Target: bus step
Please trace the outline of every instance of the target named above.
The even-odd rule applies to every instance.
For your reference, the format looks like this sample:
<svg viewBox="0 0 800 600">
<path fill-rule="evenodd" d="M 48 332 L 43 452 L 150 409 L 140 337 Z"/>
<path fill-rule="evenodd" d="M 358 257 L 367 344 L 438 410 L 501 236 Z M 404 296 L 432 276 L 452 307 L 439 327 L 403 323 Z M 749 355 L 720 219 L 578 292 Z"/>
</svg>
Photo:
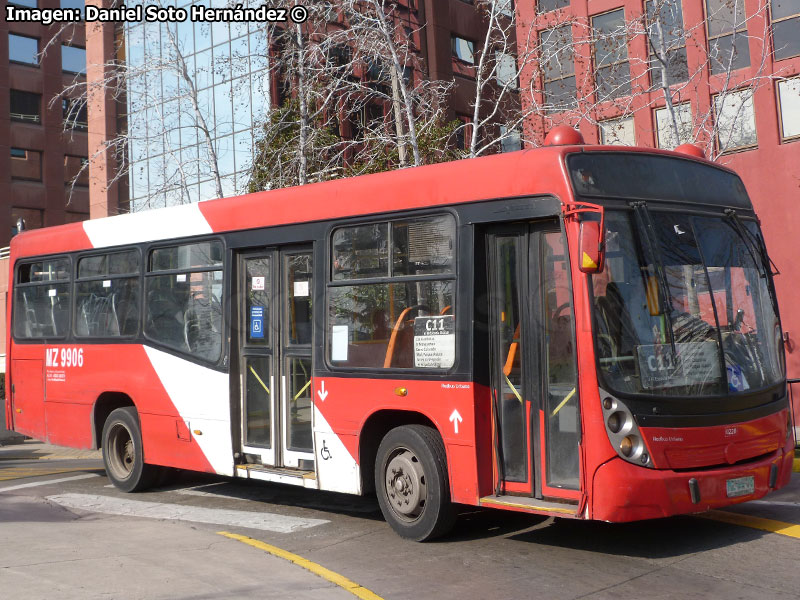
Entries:
<svg viewBox="0 0 800 600">
<path fill-rule="evenodd" d="M 261 465 L 249 464 L 238 464 L 235 469 L 235 473 L 237 477 L 259 480 L 283 483 L 317 489 L 316 475 L 314 471 L 308 471 L 295 469 L 276 467 L 269 467 Z"/>
<path fill-rule="evenodd" d="M 492 495 L 480 498 L 480 504 L 481 506 L 541 514 L 550 514 L 565 517 L 577 517 L 578 506 L 574 504 L 549 501 L 535 498 L 520 496 L 503 495 L 497 496 Z"/>
</svg>

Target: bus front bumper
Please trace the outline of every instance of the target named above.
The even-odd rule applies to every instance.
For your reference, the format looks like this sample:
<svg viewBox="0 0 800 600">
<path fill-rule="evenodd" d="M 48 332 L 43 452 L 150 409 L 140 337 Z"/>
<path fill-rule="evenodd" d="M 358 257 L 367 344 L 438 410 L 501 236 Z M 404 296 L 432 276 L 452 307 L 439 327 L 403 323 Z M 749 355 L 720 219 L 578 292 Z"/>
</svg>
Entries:
<svg viewBox="0 0 800 600">
<path fill-rule="evenodd" d="M 639 467 L 617 457 L 599 467 L 594 476 L 592 495 L 592 508 L 590 518 L 612 522 L 624 522 L 701 512 L 760 498 L 788 483 L 791 477 L 793 460 L 792 443 L 787 443 L 784 447 L 764 457 L 739 465 L 730 465 L 709 469 L 685 471 L 659 470 Z M 728 481 L 753 477 L 753 492 L 745 495 L 728 497 Z M 773 464 L 777 470 L 773 487 L 769 487 Z M 735 490 L 737 481 L 730 486 Z"/>
</svg>

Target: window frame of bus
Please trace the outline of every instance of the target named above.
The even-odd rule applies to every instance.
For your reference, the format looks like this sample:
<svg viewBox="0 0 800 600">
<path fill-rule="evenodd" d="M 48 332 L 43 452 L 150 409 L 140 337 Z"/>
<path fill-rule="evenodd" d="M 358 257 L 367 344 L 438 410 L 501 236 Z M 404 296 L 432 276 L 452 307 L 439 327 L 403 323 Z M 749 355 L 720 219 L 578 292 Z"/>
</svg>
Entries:
<svg viewBox="0 0 800 600">
<path fill-rule="evenodd" d="M 71 336 L 77 340 L 101 340 L 105 343 L 113 343 L 118 340 L 128 343 L 139 336 L 143 331 L 144 298 L 143 261 L 143 253 L 141 248 L 137 246 L 123 247 L 106 248 L 104 252 L 93 251 L 79 254 L 74 257 L 72 279 L 73 285 L 72 318 Z M 136 331 L 132 334 L 111 336 L 84 335 L 77 333 L 78 309 L 77 291 L 79 283 L 117 279 L 135 279 L 139 281 L 139 298 L 137 304 L 138 310 Z M 80 266 L 83 259 L 128 253 L 135 252 L 137 261 L 137 271 L 123 274 L 109 274 L 80 277 Z"/>
<path fill-rule="evenodd" d="M 70 336 L 72 325 L 71 321 L 72 317 L 73 287 L 73 276 L 74 262 L 71 254 L 56 254 L 39 256 L 21 259 L 15 263 L 14 270 L 12 308 L 12 318 L 11 322 L 12 336 L 15 341 L 21 343 L 47 343 L 51 340 L 65 340 Z M 70 305 L 68 311 L 68 321 L 65 328 L 65 334 L 58 336 L 22 336 L 17 333 L 17 312 L 18 308 L 17 291 L 21 288 L 32 288 L 50 284 L 64 284 L 68 284 Z M 19 283 L 20 271 L 22 267 L 40 262 L 59 260 L 64 258 L 67 262 L 67 279 L 50 282 L 37 282 Z"/>
<path fill-rule="evenodd" d="M 457 370 L 460 358 L 458 318 L 456 320 L 453 364 L 447 368 L 365 366 L 340 365 L 331 360 L 332 342 L 332 323 L 330 318 L 331 298 L 330 289 L 335 288 L 382 284 L 386 285 L 434 281 L 452 281 L 453 285 L 451 314 L 455 316 L 458 303 L 459 259 L 459 234 L 460 224 L 457 211 L 439 208 L 432 210 L 405 212 L 380 216 L 372 215 L 332 226 L 326 234 L 326 280 L 324 309 L 325 313 L 325 330 L 322 350 L 325 365 L 330 370 L 344 372 L 367 372 L 375 374 L 404 373 L 402 374 L 437 375 L 449 374 Z M 393 268 L 392 223 L 447 217 L 451 219 L 453 237 L 452 264 L 450 272 L 425 275 L 410 275 L 392 276 Z M 383 276 L 345 279 L 334 279 L 334 262 L 335 254 L 333 246 L 335 233 L 343 229 L 382 224 L 387 224 L 387 274 Z"/>
<path fill-rule="evenodd" d="M 142 308 L 140 328 L 141 337 L 145 340 L 171 352 L 179 354 L 194 362 L 215 366 L 224 366 L 227 355 L 228 336 L 225 334 L 226 294 L 229 266 L 227 245 L 223 236 L 214 236 L 179 240 L 166 240 L 147 246 L 144 252 L 142 270 Z M 220 335 L 221 342 L 219 356 L 214 360 L 210 360 L 190 351 L 172 346 L 147 334 L 146 328 L 149 306 L 147 299 L 148 291 L 147 279 L 159 276 L 211 272 L 218 271 L 222 272 L 220 305 L 222 321 Z M 165 249 L 196 245 L 215 242 L 221 243 L 222 259 L 219 267 L 197 267 L 185 269 L 176 269 L 153 271 L 151 267 L 152 256 L 154 252 Z"/>
</svg>

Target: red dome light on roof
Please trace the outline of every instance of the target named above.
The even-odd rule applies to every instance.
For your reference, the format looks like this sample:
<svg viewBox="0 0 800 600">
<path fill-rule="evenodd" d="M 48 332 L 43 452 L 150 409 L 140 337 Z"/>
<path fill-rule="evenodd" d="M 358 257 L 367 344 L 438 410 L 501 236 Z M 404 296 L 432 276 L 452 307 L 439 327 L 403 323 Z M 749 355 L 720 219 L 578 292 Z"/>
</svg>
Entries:
<svg viewBox="0 0 800 600">
<path fill-rule="evenodd" d="M 695 145 L 691 144 L 684 144 L 679 146 L 674 149 L 675 152 L 691 156 L 698 158 L 705 159 L 706 157 L 703 150 L 699 147 Z"/>
<path fill-rule="evenodd" d="M 582 145 L 585 144 L 584 138 L 580 132 L 568 126 L 562 125 L 563 126 L 558 126 L 549 131 L 544 141 L 544 146 Z"/>
</svg>

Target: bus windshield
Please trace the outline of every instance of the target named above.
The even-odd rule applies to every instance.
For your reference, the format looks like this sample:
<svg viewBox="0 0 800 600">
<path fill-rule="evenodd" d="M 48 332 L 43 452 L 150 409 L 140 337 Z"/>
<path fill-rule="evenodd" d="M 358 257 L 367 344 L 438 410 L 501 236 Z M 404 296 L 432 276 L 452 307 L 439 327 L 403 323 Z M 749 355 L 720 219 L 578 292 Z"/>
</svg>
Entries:
<svg viewBox="0 0 800 600">
<path fill-rule="evenodd" d="M 755 391 L 778 383 L 784 375 L 781 333 L 763 242 L 756 222 L 741 220 L 735 215 L 712 217 L 659 212 L 640 205 L 632 210 L 606 210 L 606 266 L 603 272 L 592 276 L 592 284 L 597 353 L 602 378 L 609 389 L 620 393 L 668 396 L 718 396 Z"/>
</svg>

